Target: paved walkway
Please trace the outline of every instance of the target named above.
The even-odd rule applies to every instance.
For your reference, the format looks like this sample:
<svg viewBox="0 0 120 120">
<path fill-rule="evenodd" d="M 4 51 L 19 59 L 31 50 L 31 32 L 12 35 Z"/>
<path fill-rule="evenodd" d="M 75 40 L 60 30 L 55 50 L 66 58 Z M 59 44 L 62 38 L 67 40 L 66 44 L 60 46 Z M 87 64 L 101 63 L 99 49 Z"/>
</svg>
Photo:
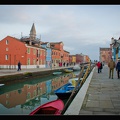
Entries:
<svg viewBox="0 0 120 120">
<path fill-rule="evenodd" d="M 0 76 L 12 75 L 17 74 L 28 72 L 37 72 L 44 71 L 51 70 L 51 68 L 33 68 L 29 69 L 22 69 L 21 71 L 17 71 L 17 69 L 0 69 Z M 52 70 L 59 69 L 61 69 L 73 67 L 74 66 L 70 66 L 66 67 L 56 67 L 52 68 Z"/>
<path fill-rule="evenodd" d="M 117 79 L 117 74 L 115 69 L 114 72 L 114 77 L 113 79 L 109 79 L 108 72 L 108 67 L 106 66 L 105 65 L 101 73 L 97 73 L 97 68 L 95 67 L 92 71 L 88 78 L 86 80 L 86 82 L 85 82 L 76 96 L 66 111 L 64 115 L 120 115 L 120 79 Z"/>
</svg>

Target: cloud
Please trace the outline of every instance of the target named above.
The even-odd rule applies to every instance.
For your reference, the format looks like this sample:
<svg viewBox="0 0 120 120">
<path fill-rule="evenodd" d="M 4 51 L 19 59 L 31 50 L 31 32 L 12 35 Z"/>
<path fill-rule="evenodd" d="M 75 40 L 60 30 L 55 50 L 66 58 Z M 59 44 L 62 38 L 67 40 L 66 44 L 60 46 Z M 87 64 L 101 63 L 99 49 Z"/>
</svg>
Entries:
<svg viewBox="0 0 120 120">
<path fill-rule="evenodd" d="M 64 49 L 72 54 L 82 53 L 84 54 L 88 54 L 92 59 L 96 58 L 99 59 L 99 47 L 109 47 L 110 41 L 111 43 L 111 38 L 114 37 L 117 39 L 120 37 L 119 21 L 120 17 L 120 5 L 115 5 L 117 6 L 112 5 L 108 6 L 109 5 L 0 5 L 0 17 L 1 15 L 0 24 L 0 38 L 2 39 L 8 35 L 12 35 L 16 37 L 21 37 L 21 32 L 23 36 L 29 36 L 30 30 L 34 22 L 35 24 L 37 35 L 39 38 L 41 34 L 42 41 L 47 42 L 56 42 L 63 41 L 64 45 Z"/>
</svg>

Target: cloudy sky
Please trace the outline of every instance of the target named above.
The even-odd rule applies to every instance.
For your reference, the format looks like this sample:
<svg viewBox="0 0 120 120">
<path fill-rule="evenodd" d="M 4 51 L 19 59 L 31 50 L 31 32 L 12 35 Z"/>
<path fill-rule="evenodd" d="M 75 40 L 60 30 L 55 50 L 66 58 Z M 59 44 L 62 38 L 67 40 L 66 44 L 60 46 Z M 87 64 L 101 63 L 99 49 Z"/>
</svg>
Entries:
<svg viewBox="0 0 120 120">
<path fill-rule="evenodd" d="M 7 36 L 7 35 L 19 38 L 22 36 L 29 36 L 32 25 L 34 23 L 35 25 L 37 37 L 39 39 L 41 35 L 41 40 L 44 42 L 58 42 L 62 41 L 64 44 L 64 50 L 68 51 L 72 55 L 81 53 L 89 56 L 91 60 L 99 60 L 99 48 L 107 47 L 108 48 L 109 47 L 111 42 L 111 38 L 113 37 L 117 40 L 120 36 L 120 5 L 0 5 L 0 40 L 1 40 Z"/>
</svg>

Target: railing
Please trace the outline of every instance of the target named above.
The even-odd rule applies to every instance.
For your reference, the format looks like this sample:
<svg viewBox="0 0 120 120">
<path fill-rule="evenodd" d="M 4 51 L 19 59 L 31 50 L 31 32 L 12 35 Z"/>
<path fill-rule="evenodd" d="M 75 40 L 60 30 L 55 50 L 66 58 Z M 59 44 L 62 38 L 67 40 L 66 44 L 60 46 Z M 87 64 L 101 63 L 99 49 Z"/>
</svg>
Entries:
<svg viewBox="0 0 120 120">
<path fill-rule="evenodd" d="M 84 69 L 84 65 L 83 65 L 79 75 L 78 78 L 78 80 L 76 86 L 72 92 L 72 93 L 67 101 L 63 110 L 61 113 L 62 114 L 64 114 L 67 109 L 69 106 L 69 105 L 72 101 L 82 86 L 86 80 L 88 76 L 94 67 L 95 66 L 91 66 L 91 64 L 89 64 L 85 73 L 83 77 L 82 79 L 82 77 Z M 80 84 L 79 89 L 77 86 Z"/>
</svg>

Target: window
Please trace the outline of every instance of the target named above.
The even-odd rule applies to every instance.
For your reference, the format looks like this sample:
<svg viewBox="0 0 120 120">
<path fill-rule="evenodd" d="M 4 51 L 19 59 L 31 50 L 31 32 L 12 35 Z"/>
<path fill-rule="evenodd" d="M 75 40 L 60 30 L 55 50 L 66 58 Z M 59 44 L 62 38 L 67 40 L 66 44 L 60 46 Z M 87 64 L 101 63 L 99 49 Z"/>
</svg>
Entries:
<svg viewBox="0 0 120 120">
<path fill-rule="evenodd" d="M 42 49 L 41 51 L 41 57 L 42 55 Z"/>
<path fill-rule="evenodd" d="M 35 65 L 36 64 L 36 60 L 34 58 L 33 60 L 33 64 Z"/>
<path fill-rule="evenodd" d="M 41 60 L 39 60 L 39 64 L 41 64 Z"/>
<path fill-rule="evenodd" d="M 26 64 L 30 65 L 30 58 L 28 58 L 28 63 Z"/>
<path fill-rule="evenodd" d="M 6 45 L 10 44 L 9 43 L 8 39 L 7 41 L 6 39 Z"/>
<path fill-rule="evenodd" d="M 33 94 L 34 98 L 37 94 L 35 89 Z"/>
<path fill-rule="evenodd" d="M 5 60 L 8 60 L 8 55 L 5 55 Z"/>
<path fill-rule="evenodd" d="M 44 51 L 44 56 L 48 55 L 46 53 L 48 52 Z"/>
<path fill-rule="evenodd" d="M 36 49 L 33 49 L 33 53 L 35 56 L 36 52 Z"/>
<path fill-rule="evenodd" d="M 30 53 L 30 48 L 28 48 L 27 51 L 27 53 L 31 54 Z"/>
<path fill-rule="evenodd" d="M 31 93 L 29 91 L 27 94 L 27 99 L 30 99 L 31 97 Z"/>
<path fill-rule="evenodd" d="M 8 48 L 6 48 L 6 51 L 8 51 Z"/>
</svg>

